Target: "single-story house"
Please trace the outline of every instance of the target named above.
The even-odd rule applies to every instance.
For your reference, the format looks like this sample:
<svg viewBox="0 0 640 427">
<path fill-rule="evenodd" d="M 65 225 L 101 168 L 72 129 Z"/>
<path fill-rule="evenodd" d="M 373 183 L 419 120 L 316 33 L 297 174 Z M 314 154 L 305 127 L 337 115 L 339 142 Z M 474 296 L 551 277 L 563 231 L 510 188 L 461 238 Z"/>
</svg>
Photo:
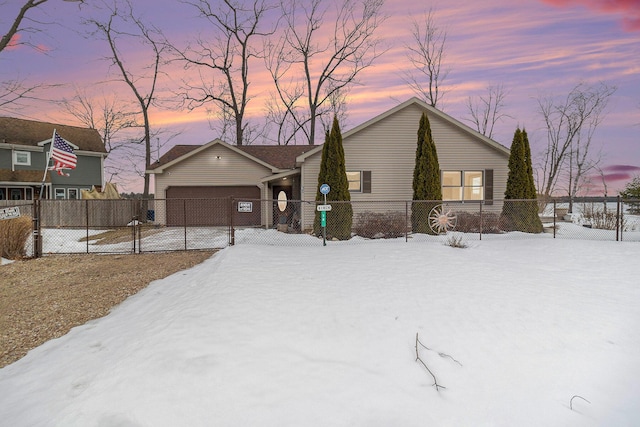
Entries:
<svg viewBox="0 0 640 427">
<path fill-rule="evenodd" d="M 30 200 L 40 197 L 40 189 L 44 178 L 44 194 L 42 198 L 69 199 L 80 199 L 82 190 L 90 190 L 93 186 L 100 187 L 104 184 L 104 163 L 107 153 L 99 132 L 93 129 L 8 117 L 0 117 L 0 200 Z M 70 176 L 59 175 L 54 171 L 47 171 L 46 163 L 52 140 L 54 129 L 73 149 L 77 159 L 76 169 L 66 171 Z"/>
<path fill-rule="evenodd" d="M 481 201 L 492 206 L 494 197 L 501 198 L 505 191 L 508 172 L 509 149 L 416 98 L 412 98 L 348 131 L 343 132 L 343 145 L 352 201 L 406 201 L 412 198 L 412 186 L 419 121 L 423 111 L 428 115 L 441 169 L 443 200 L 474 203 Z M 322 146 L 268 146 L 262 145 L 234 146 L 217 139 L 203 145 L 176 145 L 147 170 L 155 179 L 155 198 L 167 200 L 167 210 L 171 209 L 171 200 L 194 198 L 221 198 L 233 196 L 235 200 L 275 200 L 283 190 L 289 200 L 315 201 L 318 184 L 317 180 L 321 158 Z M 273 214 L 270 209 L 258 210 L 245 217 L 247 225 L 274 226 Z M 304 204 L 300 217 L 302 229 L 312 228 L 315 213 L 313 204 Z M 168 222 L 161 211 L 156 221 Z M 235 207 L 241 212 L 245 204 Z"/>
</svg>

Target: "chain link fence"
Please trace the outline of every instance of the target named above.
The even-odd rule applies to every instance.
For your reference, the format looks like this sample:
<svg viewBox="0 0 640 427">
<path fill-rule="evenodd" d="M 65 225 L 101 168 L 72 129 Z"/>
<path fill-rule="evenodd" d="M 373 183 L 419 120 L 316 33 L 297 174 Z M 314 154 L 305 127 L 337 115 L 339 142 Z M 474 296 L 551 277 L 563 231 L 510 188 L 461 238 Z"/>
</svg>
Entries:
<svg viewBox="0 0 640 427">
<path fill-rule="evenodd" d="M 495 200 L 491 202 L 466 203 L 431 201 L 373 201 L 329 202 L 330 207 L 318 208 L 323 202 L 263 200 L 221 198 L 217 199 L 117 200 L 74 200 L 4 201 L 0 208 L 18 209 L 20 215 L 33 218 L 33 234 L 27 241 L 27 256 L 76 253 L 133 253 L 188 250 L 213 250 L 236 244 L 248 244 L 296 246 L 327 244 L 356 244 L 365 241 L 384 239 L 424 242 L 468 241 L 490 239 L 523 239 L 546 238 L 621 241 L 640 241 L 640 200 L 602 199 L 592 198 L 575 201 L 571 204 L 558 199 L 544 203 L 536 200 Z"/>
</svg>

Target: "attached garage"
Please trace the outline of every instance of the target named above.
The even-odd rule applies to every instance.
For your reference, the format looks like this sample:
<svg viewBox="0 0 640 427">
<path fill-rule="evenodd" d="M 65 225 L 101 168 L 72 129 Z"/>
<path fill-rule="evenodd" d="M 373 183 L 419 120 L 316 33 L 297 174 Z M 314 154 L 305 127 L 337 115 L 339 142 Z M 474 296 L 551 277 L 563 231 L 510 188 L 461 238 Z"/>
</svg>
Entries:
<svg viewBox="0 0 640 427">
<path fill-rule="evenodd" d="M 170 226 L 227 226 L 232 224 L 242 226 L 273 226 L 273 202 L 269 201 L 274 195 L 275 187 L 287 187 L 295 190 L 287 195 L 289 200 L 300 199 L 300 171 L 296 166 L 296 159 L 300 154 L 312 150 L 315 146 L 266 146 L 260 145 L 238 146 L 230 145 L 218 139 L 203 145 L 178 145 L 173 147 L 146 171 L 154 176 L 154 192 L 156 199 L 154 222 Z M 235 201 L 231 207 L 231 197 Z"/>
<path fill-rule="evenodd" d="M 260 188 L 256 186 L 174 186 L 166 189 L 166 200 L 167 206 L 166 221 L 168 226 L 225 226 L 230 224 L 230 216 L 233 212 L 233 224 L 241 226 L 261 226 Z M 241 209 L 237 209 L 240 202 Z M 233 198 L 233 205 L 230 204 Z"/>
</svg>

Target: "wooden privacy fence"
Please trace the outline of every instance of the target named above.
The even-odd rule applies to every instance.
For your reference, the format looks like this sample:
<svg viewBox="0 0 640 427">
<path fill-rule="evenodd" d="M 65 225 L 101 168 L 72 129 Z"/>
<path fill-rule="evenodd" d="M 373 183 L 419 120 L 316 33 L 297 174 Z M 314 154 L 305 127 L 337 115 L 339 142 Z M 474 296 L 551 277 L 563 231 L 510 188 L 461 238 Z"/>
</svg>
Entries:
<svg viewBox="0 0 640 427">
<path fill-rule="evenodd" d="M 153 205 L 153 200 L 120 199 L 112 200 L 86 199 L 82 200 L 38 200 L 40 216 L 40 227 L 78 227 L 105 228 L 126 226 L 134 220 L 146 221 L 147 212 Z"/>
</svg>

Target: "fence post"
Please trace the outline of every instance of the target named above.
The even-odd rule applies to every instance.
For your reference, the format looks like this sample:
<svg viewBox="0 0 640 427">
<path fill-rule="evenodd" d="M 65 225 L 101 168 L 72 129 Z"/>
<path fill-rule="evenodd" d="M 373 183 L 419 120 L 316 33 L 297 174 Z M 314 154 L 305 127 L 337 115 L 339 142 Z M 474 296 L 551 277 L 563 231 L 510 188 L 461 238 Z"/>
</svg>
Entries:
<svg viewBox="0 0 640 427">
<path fill-rule="evenodd" d="M 33 211 L 34 215 L 32 220 L 33 222 L 33 235 L 34 257 L 38 258 L 42 256 L 42 247 L 41 224 L 41 210 L 40 199 L 35 199 L 33 205 Z"/>
<path fill-rule="evenodd" d="M 233 210 L 234 204 L 234 200 L 233 196 L 230 196 L 229 212 L 229 216 L 230 238 L 230 245 L 233 246 L 235 245 L 235 230 L 233 220 L 234 208 Z"/>
<path fill-rule="evenodd" d="M 183 208 L 184 228 L 184 249 L 187 250 L 187 214 L 186 203 L 186 199 L 183 199 Z"/>
<path fill-rule="evenodd" d="M 86 252 L 88 255 L 89 251 L 89 217 L 90 219 L 89 210 L 89 199 L 85 199 L 85 209 L 86 229 Z"/>
<path fill-rule="evenodd" d="M 553 203 L 553 237 L 555 240 L 556 236 L 556 201 L 554 198 Z"/>
<path fill-rule="evenodd" d="M 620 241 L 622 239 L 621 220 L 621 198 L 618 194 L 617 198 L 616 209 L 616 241 Z"/>
<path fill-rule="evenodd" d="M 480 222 L 479 226 L 480 230 L 479 240 L 482 240 L 483 226 L 483 211 L 482 209 L 484 202 L 485 201 L 481 201 L 479 207 Z"/>
<path fill-rule="evenodd" d="M 409 219 L 408 220 L 409 216 L 408 211 L 409 210 L 408 205 L 409 207 L 409 203 L 407 200 L 405 203 L 405 242 L 408 242 Z"/>
</svg>

